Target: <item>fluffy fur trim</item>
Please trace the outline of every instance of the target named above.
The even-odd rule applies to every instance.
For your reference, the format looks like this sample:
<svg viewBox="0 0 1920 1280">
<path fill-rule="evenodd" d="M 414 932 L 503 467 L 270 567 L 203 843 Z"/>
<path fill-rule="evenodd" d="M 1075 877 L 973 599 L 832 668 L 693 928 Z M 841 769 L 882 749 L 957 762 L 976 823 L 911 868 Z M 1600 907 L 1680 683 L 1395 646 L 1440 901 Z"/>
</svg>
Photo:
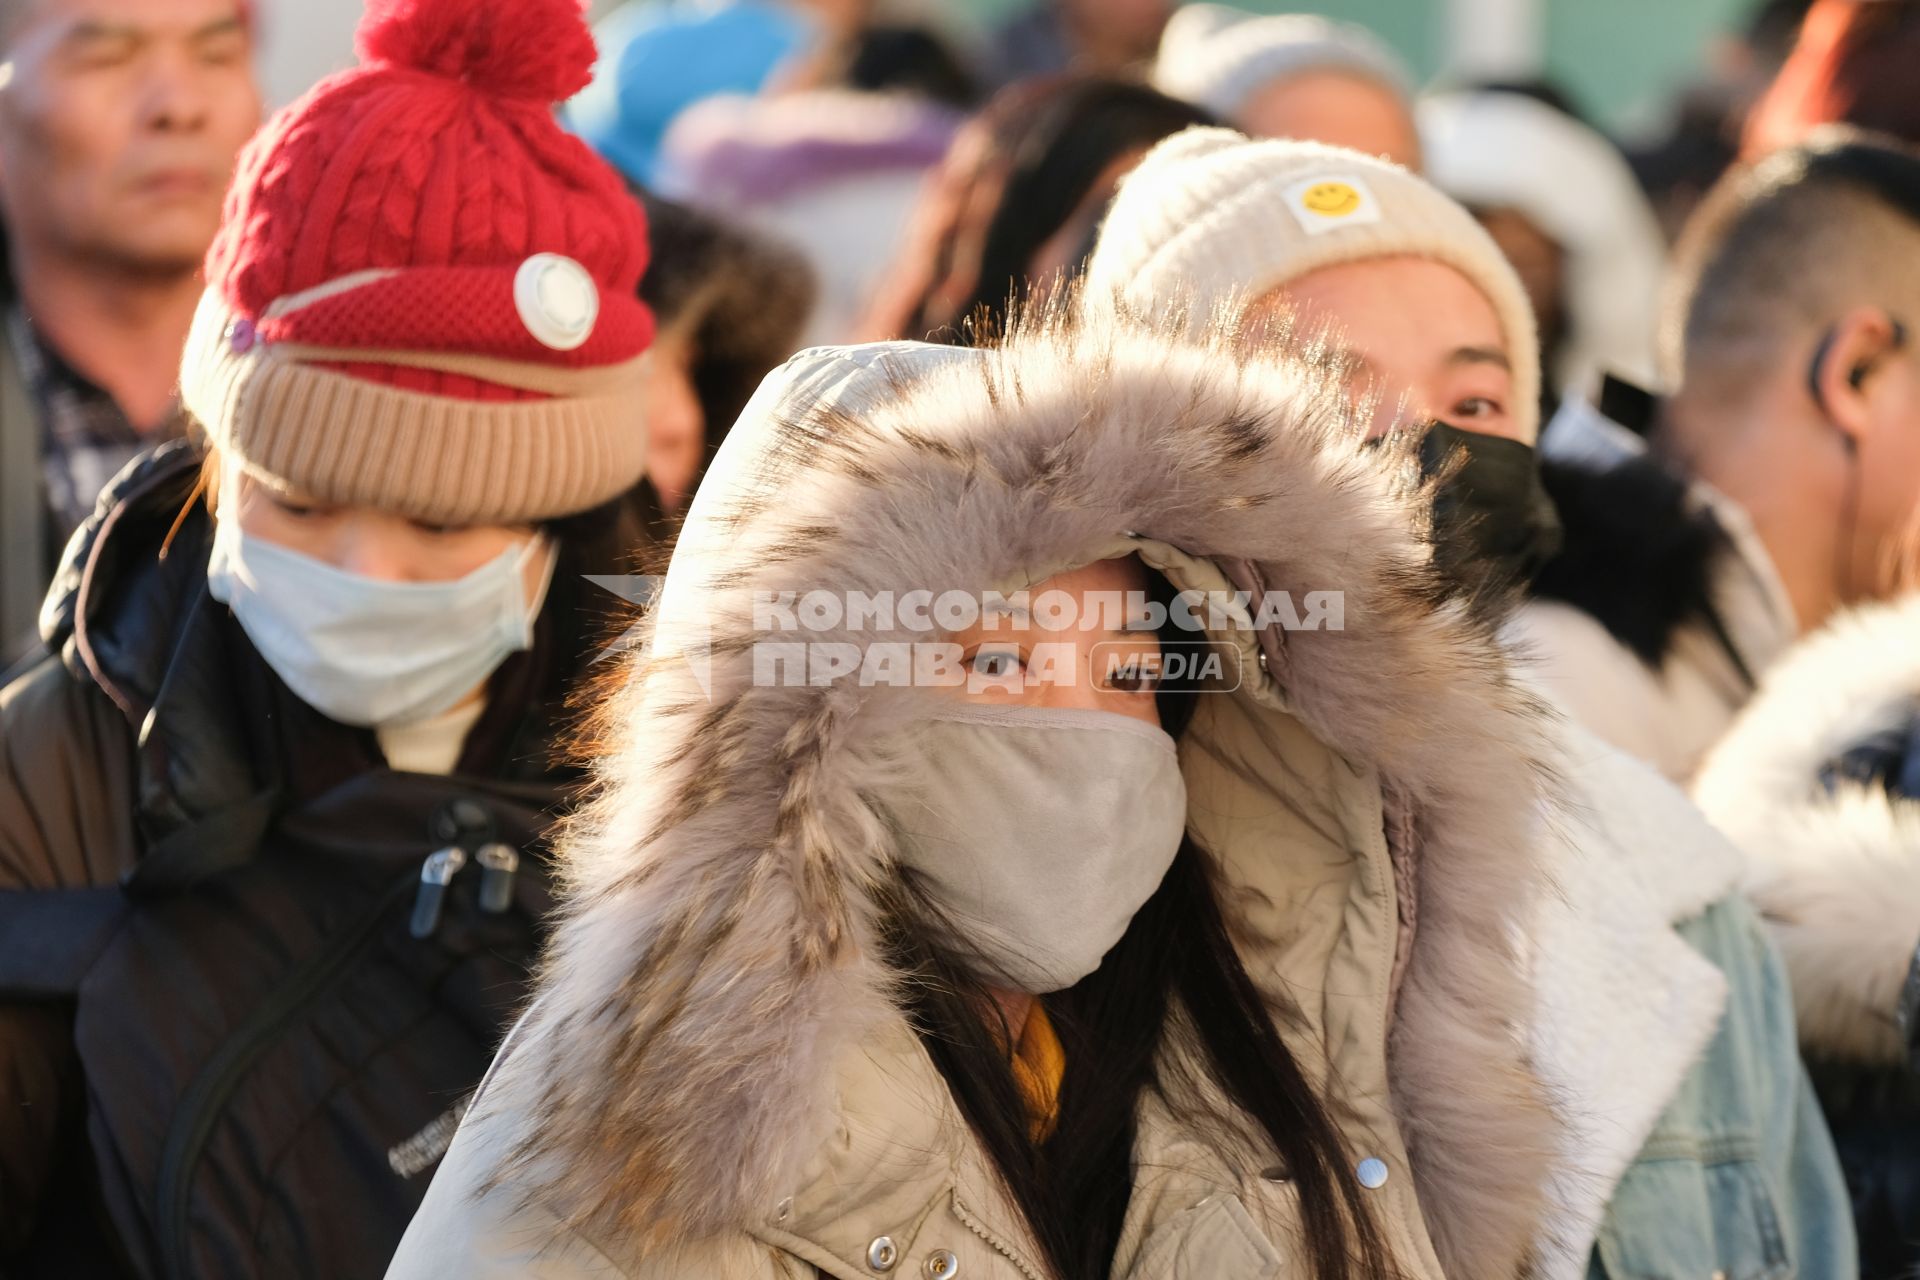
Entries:
<svg viewBox="0 0 1920 1280">
<path fill-rule="evenodd" d="M 1695 782 L 1696 800 L 1750 856 L 1750 891 L 1772 926 L 1791 974 L 1802 1042 L 1815 1055 L 1865 1063 L 1898 1063 L 1904 1056 L 1894 1022 L 1899 993 L 1920 936 L 1920 805 L 1877 784 L 1824 780 L 1831 766 L 1876 737 L 1905 737 L 1920 705 L 1920 596 L 1892 605 L 1859 610 L 1808 641 L 1768 674 L 1759 695 L 1709 759 Z"/>
<path fill-rule="evenodd" d="M 902 344 L 803 354 L 772 378 L 729 437 L 690 513 L 655 619 L 650 646 L 611 705 L 601 800 L 563 842 L 571 893 L 529 1021 L 482 1105 L 518 1128 L 518 1160 L 502 1175 L 596 1238 L 658 1244 L 762 1221 L 838 1122 L 834 1066 L 889 1009 L 891 977 L 876 955 L 874 887 L 891 873 L 885 836 L 864 796 L 886 780 L 887 744 L 929 691 L 755 685 L 752 592 L 1004 588 L 1106 554 L 1124 532 L 1214 559 L 1244 586 L 1345 592 L 1345 630 L 1263 635 L 1274 679 L 1300 718 L 1338 754 L 1376 767 L 1418 841 L 1419 918 L 1389 1046 L 1395 1099 L 1435 1248 L 1450 1275 L 1519 1275 L 1538 1242 L 1560 1127 L 1524 1054 L 1530 983 L 1515 944 L 1539 888 L 1534 838 L 1552 783 L 1541 708 L 1511 682 L 1491 631 L 1433 577 L 1414 459 L 1365 449 L 1344 395 L 1302 364 L 1240 354 L 1225 336 L 1200 344 L 1102 322 L 1070 332 L 1039 325 L 984 353 Z M 875 629 L 808 636 L 863 645 L 901 637 Z"/>
<path fill-rule="evenodd" d="M 1560 515 L 1564 537 L 1562 549 L 1534 580 L 1535 595 L 1565 602 L 1596 618 L 1651 670 L 1660 671 L 1679 629 L 1706 618 L 1711 608 L 1711 587 L 1716 559 L 1731 549 L 1710 508 L 1693 501 L 1688 483 L 1659 459 L 1644 454 L 1602 468 L 1545 455 L 1541 459 L 1542 482 Z"/>
</svg>

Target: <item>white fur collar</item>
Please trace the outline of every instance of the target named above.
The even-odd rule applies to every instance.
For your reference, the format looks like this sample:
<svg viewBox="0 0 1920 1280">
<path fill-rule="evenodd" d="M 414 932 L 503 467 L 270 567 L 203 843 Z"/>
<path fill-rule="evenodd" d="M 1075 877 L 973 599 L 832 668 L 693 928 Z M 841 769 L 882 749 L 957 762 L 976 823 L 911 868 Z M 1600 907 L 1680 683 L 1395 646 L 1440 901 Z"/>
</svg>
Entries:
<svg viewBox="0 0 1920 1280">
<path fill-rule="evenodd" d="M 1735 838 L 1749 858 L 1749 891 L 1770 922 L 1792 977 L 1801 1039 L 1811 1052 L 1845 1061 L 1892 1064 L 1903 1058 L 1893 1012 L 1920 934 L 1920 803 L 1891 800 L 1880 787 L 1843 782 L 1830 792 L 1821 780 L 1822 770 L 1877 735 L 1900 732 L 1920 708 L 1920 595 L 1896 603 L 1857 610 L 1803 643 L 1767 676 L 1758 695 L 1703 765 L 1694 792 L 1706 812 Z"/>
<path fill-rule="evenodd" d="M 1612 1191 L 1651 1133 L 1657 1119 L 1718 1028 L 1728 988 L 1724 976 L 1673 930 L 1737 889 L 1741 870 L 1740 854 L 1670 782 L 1568 720 L 1563 742 L 1570 773 L 1583 790 L 1570 798 L 1565 838 L 1550 843 L 1559 893 L 1543 901 L 1532 942 L 1539 1004 L 1530 1037 L 1541 1072 L 1570 1100 L 1562 1163 L 1555 1180 L 1559 1207 L 1550 1226 L 1556 1256 L 1547 1274 L 1582 1277 Z"/>
</svg>

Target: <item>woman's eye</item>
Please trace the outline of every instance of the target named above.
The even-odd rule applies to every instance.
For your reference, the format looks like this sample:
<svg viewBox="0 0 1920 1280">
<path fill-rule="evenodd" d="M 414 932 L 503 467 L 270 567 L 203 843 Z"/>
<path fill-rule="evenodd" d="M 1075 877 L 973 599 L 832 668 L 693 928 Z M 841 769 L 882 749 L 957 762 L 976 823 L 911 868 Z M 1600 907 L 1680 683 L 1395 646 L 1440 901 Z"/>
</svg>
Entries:
<svg viewBox="0 0 1920 1280">
<path fill-rule="evenodd" d="M 1133 695 L 1150 694 L 1159 686 L 1159 654 L 1142 653 L 1125 656 L 1113 655 L 1109 657 L 1101 686 L 1107 691 Z"/>
<path fill-rule="evenodd" d="M 971 674 L 987 679 L 1006 679 L 1020 674 L 1022 667 L 1021 655 L 1011 650 L 982 650 L 974 655 L 970 664 Z"/>
<path fill-rule="evenodd" d="M 411 522 L 418 531 L 435 536 L 444 535 L 459 531 L 456 526 L 426 522 L 417 520 Z"/>
<path fill-rule="evenodd" d="M 1504 407 L 1497 401 L 1488 397 L 1468 397 L 1456 403 L 1448 416 L 1473 421 L 1484 420 L 1488 418 L 1504 415 Z"/>
<path fill-rule="evenodd" d="M 303 519 L 310 518 L 323 514 L 323 509 L 318 505 L 278 495 L 269 495 L 269 500 L 278 511 L 290 516 Z"/>
</svg>

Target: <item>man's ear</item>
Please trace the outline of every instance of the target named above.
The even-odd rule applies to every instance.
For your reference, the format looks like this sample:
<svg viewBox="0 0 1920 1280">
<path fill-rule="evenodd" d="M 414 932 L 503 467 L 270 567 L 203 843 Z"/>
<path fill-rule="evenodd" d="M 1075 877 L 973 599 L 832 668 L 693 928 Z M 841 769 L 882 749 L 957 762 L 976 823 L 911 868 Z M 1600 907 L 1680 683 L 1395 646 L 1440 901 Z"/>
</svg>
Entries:
<svg viewBox="0 0 1920 1280">
<path fill-rule="evenodd" d="M 1856 448 L 1874 423 L 1871 405 L 1875 390 L 1874 374 L 1909 340 L 1903 326 L 1880 308 L 1862 307 L 1849 310 L 1834 326 L 1818 348 L 1808 377 L 1820 408 L 1846 440 L 1849 448 Z"/>
</svg>

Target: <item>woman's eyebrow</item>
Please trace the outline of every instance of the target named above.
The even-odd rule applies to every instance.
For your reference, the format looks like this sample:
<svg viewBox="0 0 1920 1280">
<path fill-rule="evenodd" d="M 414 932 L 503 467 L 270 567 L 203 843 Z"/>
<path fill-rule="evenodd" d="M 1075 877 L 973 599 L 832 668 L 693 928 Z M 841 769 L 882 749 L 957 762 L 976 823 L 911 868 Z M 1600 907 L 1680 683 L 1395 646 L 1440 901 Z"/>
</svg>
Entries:
<svg viewBox="0 0 1920 1280">
<path fill-rule="evenodd" d="M 1453 367 L 1489 364 L 1511 373 L 1512 367 L 1511 360 L 1506 352 L 1500 348 L 1477 346 L 1464 346 L 1455 349 L 1446 357 L 1446 364 Z"/>
<path fill-rule="evenodd" d="M 1375 372 L 1372 364 L 1364 352 L 1352 347 L 1332 347 L 1321 352 L 1314 363 L 1330 372 L 1335 376 L 1344 380 L 1351 380 L 1358 376 L 1373 377 Z"/>
<path fill-rule="evenodd" d="M 1030 627 L 1032 620 L 1031 610 L 1025 605 L 1003 600 L 991 600 L 982 605 L 981 616 L 983 621 L 990 619 L 1000 622 L 1008 623 L 1017 628 Z"/>
</svg>

